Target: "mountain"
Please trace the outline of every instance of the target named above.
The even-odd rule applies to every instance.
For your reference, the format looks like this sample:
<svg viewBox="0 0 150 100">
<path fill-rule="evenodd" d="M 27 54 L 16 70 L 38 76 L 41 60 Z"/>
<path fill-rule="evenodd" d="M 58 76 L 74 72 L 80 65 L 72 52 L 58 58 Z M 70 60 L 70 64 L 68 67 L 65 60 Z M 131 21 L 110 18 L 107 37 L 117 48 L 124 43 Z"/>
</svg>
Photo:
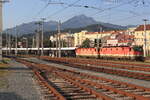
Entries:
<svg viewBox="0 0 150 100">
<path fill-rule="evenodd" d="M 75 16 L 63 23 L 62 26 L 63 29 L 68 28 L 79 28 L 89 26 L 87 25 L 97 24 L 98 22 L 93 19 L 93 18 L 85 16 L 86 15 L 78 15 L 80 16 Z"/>
<path fill-rule="evenodd" d="M 85 27 L 79 28 L 70 28 L 62 30 L 61 31 L 62 33 L 66 32 L 70 32 L 72 35 L 72 33 L 76 33 L 82 31 L 82 30 L 86 30 L 90 32 L 100 31 L 100 26 L 102 29 L 102 31 L 118 30 L 120 30 L 120 28 L 116 28 L 104 26 L 99 24 L 92 24 L 94 25 L 89 25 Z M 56 31 L 48 31 L 44 33 L 44 35 L 45 39 L 49 39 L 49 35 L 53 34 L 51 33 L 56 34 L 57 33 L 57 29 Z M 35 34 L 25 34 L 21 36 L 24 37 L 33 38 L 31 37 Z"/>
<path fill-rule="evenodd" d="M 12 32 L 10 33 L 15 34 L 16 32 L 16 29 L 18 34 L 22 35 L 25 34 L 34 33 L 35 31 L 38 27 L 38 25 L 34 24 L 37 22 L 30 22 L 28 23 L 24 23 L 18 26 L 8 29 L 6 30 L 10 30 L 7 32 Z M 57 27 L 58 23 L 55 21 L 48 21 L 50 22 L 45 22 L 44 25 L 44 29 L 45 31 L 49 31 L 52 30 L 52 31 L 57 29 Z"/>
<path fill-rule="evenodd" d="M 92 17 L 88 17 L 84 15 L 77 15 L 79 16 L 75 16 L 69 19 L 61 24 L 61 28 L 62 30 L 67 29 L 85 28 L 87 26 L 92 25 L 99 24 L 105 27 L 107 27 L 111 29 L 125 29 L 128 27 L 118 25 L 110 24 L 111 23 L 106 23 L 95 21 Z M 28 23 L 24 23 L 16 27 L 9 29 L 12 34 L 15 34 L 15 30 L 17 30 L 17 31 L 20 35 L 32 33 L 35 33 L 35 30 L 38 28 L 36 24 L 34 23 L 36 22 L 30 22 Z M 58 22 L 56 21 L 47 21 L 49 22 L 45 22 L 44 25 L 44 31 L 56 31 L 57 29 Z"/>
</svg>

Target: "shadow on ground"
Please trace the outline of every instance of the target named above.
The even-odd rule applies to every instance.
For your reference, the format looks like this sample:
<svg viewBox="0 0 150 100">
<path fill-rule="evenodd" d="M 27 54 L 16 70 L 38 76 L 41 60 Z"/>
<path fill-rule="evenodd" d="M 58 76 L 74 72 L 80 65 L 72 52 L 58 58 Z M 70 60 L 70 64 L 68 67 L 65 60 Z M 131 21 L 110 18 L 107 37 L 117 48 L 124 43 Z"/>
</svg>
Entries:
<svg viewBox="0 0 150 100">
<path fill-rule="evenodd" d="M 1 93 L 0 91 L 0 100 L 26 100 L 24 99 L 20 96 L 14 93 L 10 92 L 3 92 Z"/>
<path fill-rule="evenodd" d="M 11 71 L 16 70 L 31 70 L 29 68 L 25 68 L 15 67 L 6 67 L 4 68 L 0 68 L 1 72 L 2 70 L 6 70 L 10 71 L 13 70 Z"/>
</svg>

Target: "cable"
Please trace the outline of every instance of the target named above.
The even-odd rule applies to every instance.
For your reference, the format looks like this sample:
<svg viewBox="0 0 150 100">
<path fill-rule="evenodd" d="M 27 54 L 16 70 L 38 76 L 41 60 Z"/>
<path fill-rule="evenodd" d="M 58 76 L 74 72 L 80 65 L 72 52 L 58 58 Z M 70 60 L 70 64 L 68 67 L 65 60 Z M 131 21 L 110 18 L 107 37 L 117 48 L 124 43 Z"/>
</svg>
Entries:
<svg viewBox="0 0 150 100">
<path fill-rule="evenodd" d="M 101 9 L 93 6 L 83 5 L 85 6 L 81 5 L 75 5 L 77 4 L 72 5 L 65 3 L 48 3 L 51 4 L 58 4 L 67 5 L 69 7 L 79 7 L 86 8 L 90 8 L 98 10 L 103 10 Z"/>
<path fill-rule="evenodd" d="M 35 18 L 43 12 L 44 12 L 44 11 L 49 5 L 49 3 L 47 3 L 35 16 Z"/>
<path fill-rule="evenodd" d="M 105 11 L 109 10 L 123 6 L 134 2 L 135 1 L 137 0 L 132 0 L 125 3 L 122 3 L 119 5 L 107 8 L 97 12 L 95 14 L 91 14 L 94 16 Z"/>
<path fill-rule="evenodd" d="M 124 21 L 131 20 L 133 18 L 138 17 L 142 17 L 143 15 L 144 14 L 140 14 L 133 11 L 129 11 L 134 15 L 124 18 L 118 20 L 118 19 L 113 22 L 119 21 L 123 22 Z"/>
<path fill-rule="evenodd" d="M 70 4 L 68 4 L 70 5 L 66 7 L 55 12 L 47 17 L 45 18 L 48 19 L 53 16 L 59 13 L 59 14 L 68 8 L 81 1 L 82 0 L 76 0 L 76 1 Z"/>
</svg>

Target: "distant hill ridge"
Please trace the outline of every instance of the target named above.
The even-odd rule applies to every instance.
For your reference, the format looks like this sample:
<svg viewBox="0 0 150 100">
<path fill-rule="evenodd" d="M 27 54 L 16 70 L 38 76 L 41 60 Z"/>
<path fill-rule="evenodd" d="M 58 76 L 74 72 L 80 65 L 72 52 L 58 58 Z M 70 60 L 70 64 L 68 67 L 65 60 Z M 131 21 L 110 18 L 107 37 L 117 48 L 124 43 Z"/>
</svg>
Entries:
<svg viewBox="0 0 150 100">
<path fill-rule="evenodd" d="M 89 30 L 90 31 L 94 31 L 97 30 L 93 27 L 96 27 L 97 23 L 98 24 L 101 26 L 105 27 L 105 29 L 125 29 L 128 27 L 126 26 L 114 25 L 114 24 L 99 22 L 95 21 L 92 17 L 88 17 L 84 15 L 77 15 L 79 16 L 75 16 L 62 23 L 61 28 L 62 30 L 69 29 L 77 29 L 77 28 L 79 29 L 86 28 L 86 26 Z M 33 33 L 34 33 L 37 28 L 37 24 L 36 26 L 35 22 L 30 22 L 28 23 L 24 23 L 18 26 L 17 25 L 17 30 L 20 35 L 28 34 Z M 58 22 L 56 21 L 47 21 L 49 22 L 45 22 L 44 25 L 44 31 L 55 31 L 57 30 L 57 26 Z M 15 31 L 15 27 L 10 29 L 11 33 L 13 33 L 14 35 Z M 89 28 L 92 27 L 94 28 Z"/>
</svg>

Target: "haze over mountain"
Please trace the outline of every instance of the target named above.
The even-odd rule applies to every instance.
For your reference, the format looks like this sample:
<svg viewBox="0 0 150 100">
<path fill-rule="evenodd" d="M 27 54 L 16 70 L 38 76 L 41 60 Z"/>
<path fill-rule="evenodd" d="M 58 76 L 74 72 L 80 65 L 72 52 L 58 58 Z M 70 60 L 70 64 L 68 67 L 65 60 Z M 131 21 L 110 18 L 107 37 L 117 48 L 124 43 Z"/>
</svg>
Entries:
<svg viewBox="0 0 150 100">
<path fill-rule="evenodd" d="M 107 27 L 113 29 L 124 29 L 128 28 L 126 26 L 122 26 L 108 23 L 99 22 L 95 20 L 91 17 L 88 17 L 84 15 L 77 15 L 79 16 L 75 16 L 69 19 L 61 24 L 61 30 L 68 29 L 68 28 L 72 29 L 79 28 L 83 28 L 87 26 L 92 25 L 99 24 L 105 27 Z M 13 34 L 15 34 L 15 29 L 16 27 L 17 32 L 21 35 L 25 34 L 34 33 L 35 31 L 38 27 L 35 23 L 36 22 L 30 22 L 28 23 L 24 23 L 18 26 L 13 28 L 9 29 L 9 33 L 10 32 Z M 53 31 L 57 30 L 57 28 L 58 22 L 56 21 L 47 21 L 49 22 L 45 22 L 44 25 L 44 31 Z"/>
</svg>

